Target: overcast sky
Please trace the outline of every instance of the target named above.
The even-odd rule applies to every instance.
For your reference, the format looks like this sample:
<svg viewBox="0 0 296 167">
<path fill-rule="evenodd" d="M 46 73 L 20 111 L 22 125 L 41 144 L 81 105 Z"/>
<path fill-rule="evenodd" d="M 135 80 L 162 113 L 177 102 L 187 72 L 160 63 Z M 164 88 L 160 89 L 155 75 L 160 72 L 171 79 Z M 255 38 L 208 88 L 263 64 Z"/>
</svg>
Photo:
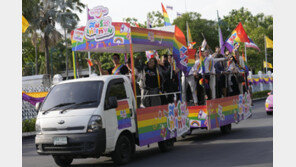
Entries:
<svg viewBox="0 0 296 167">
<path fill-rule="evenodd" d="M 244 7 L 248 9 L 254 15 L 259 13 L 263 13 L 266 15 L 273 15 L 273 0 L 82 0 L 80 1 L 87 5 L 90 9 L 96 6 L 101 5 L 107 7 L 109 10 L 109 16 L 111 16 L 113 22 L 122 22 L 123 18 L 132 17 L 137 18 L 139 23 L 144 23 L 147 17 L 147 13 L 153 11 L 162 11 L 161 6 L 161 1 L 165 7 L 168 5 L 173 7 L 173 10 L 167 9 L 168 14 L 171 22 L 176 18 L 177 12 L 181 13 L 188 12 L 197 12 L 201 14 L 203 19 L 204 18 L 213 20 L 217 20 L 217 16 L 216 12 L 218 9 L 220 17 L 228 14 L 233 9 L 238 9 Z M 78 25 L 83 27 L 86 23 L 86 10 L 84 10 L 79 16 L 81 20 Z"/>
</svg>

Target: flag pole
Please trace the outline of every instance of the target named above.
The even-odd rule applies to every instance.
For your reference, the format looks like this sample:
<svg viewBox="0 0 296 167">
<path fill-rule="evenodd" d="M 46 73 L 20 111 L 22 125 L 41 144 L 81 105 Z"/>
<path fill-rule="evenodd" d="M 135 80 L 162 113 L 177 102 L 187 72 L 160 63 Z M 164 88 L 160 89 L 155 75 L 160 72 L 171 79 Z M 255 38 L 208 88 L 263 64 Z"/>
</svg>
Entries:
<svg viewBox="0 0 296 167">
<path fill-rule="evenodd" d="M 246 43 L 244 43 L 245 45 L 244 44 L 245 53 L 245 57 L 247 63 L 247 56 L 246 47 Z"/>
<path fill-rule="evenodd" d="M 219 21 L 219 17 L 218 10 L 217 11 L 217 17 L 218 31 L 218 37 L 220 50 L 222 46 L 221 45 L 220 40 L 221 42 L 220 37 L 220 33 L 219 29 L 220 29 Z"/>
<path fill-rule="evenodd" d="M 189 46 L 189 42 L 188 37 L 189 37 L 188 28 L 188 22 L 186 20 L 186 25 L 187 37 L 187 46 Z"/>
<path fill-rule="evenodd" d="M 265 46 L 265 58 L 266 64 L 265 62 L 266 75 L 267 73 L 267 54 L 266 41 L 266 36 L 264 36 Z"/>
<path fill-rule="evenodd" d="M 86 5 L 86 11 L 87 23 L 88 21 L 88 5 Z M 89 78 L 91 75 L 91 67 L 88 63 L 89 73 Z M 90 57 L 90 51 L 88 51 L 88 59 L 91 60 Z"/>
</svg>

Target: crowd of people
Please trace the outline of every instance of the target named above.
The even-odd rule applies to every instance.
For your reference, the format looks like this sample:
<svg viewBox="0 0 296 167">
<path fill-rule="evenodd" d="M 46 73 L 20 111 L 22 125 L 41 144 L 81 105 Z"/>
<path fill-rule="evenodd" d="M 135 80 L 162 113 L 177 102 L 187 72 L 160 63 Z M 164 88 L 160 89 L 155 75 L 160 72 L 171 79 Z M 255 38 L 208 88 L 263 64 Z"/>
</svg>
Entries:
<svg viewBox="0 0 296 167">
<path fill-rule="evenodd" d="M 231 54 L 227 49 L 224 54 L 221 54 L 220 48 L 216 46 L 214 54 L 210 54 L 210 50 L 201 49 L 201 58 L 198 52 L 196 54 L 196 60 L 194 65 L 186 76 L 183 73 L 184 85 L 181 89 L 181 81 L 182 73 L 178 68 L 174 67 L 172 55 L 163 54 L 161 60 L 159 55 L 155 51 L 155 56 L 151 58 L 145 63 L 135 66 L 135 74 L 137 86 L 137 96 L 140 102 L 140 107 L 145 107 L 161 105 L 171 103 L 180 99 L 186 100 L 189 105 L 205 105 L 206 100 L 237 95 L 247 92 L 249 86 L 247 82 L 247 71 L 242 56 L 240 56 L 238 51 L 239 45 L 235 45 L 234 51 Z M 113 54 L 113 61 L 114 67 L 107 69 L 108 70 L 102 69 L 100 62 L 95 60 L 94 63 L 98 66 L 95 66 L 96 72 L 101 75 L 131 75 L 131 65 L 130 61 L 126 62 L 125 65 L 120 63 L 120 56 L 117 54 Z M 182 97 L 180 90 L 182 89 L 186 92 L 186 96 Z"/>
</svg>

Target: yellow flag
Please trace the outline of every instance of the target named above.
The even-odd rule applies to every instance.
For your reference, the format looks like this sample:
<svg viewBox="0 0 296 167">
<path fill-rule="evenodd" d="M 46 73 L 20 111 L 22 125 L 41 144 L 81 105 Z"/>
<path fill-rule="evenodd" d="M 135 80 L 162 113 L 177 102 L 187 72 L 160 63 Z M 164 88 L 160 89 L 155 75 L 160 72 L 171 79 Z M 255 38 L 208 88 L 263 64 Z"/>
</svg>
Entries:
<svg viewBox="0 0 296 167">
<path fill-rule="evenodd" d="M 193 42 L 192 39 L 191 33 L 189 27 L 188 22 L 186 22 L 187 26 L 187 34 L 188 38 L 187 36 L 188 42 L 187 40 L 188 44 L 192 42 Z"/>
<path fill-rule="evenodd" d="M 273 68 L 272 64 L 265 61 L 264 60 L 263 65 L 265 69 L 267 65 L 267 68 Z"/>
<path fill-rule="evenodd" d="M 22 33 L 25 33 L 26 29 L 29 27 L 29 23 L 28 22 L 24 16 L 22 16 Z"/>
<path fill-rule="evenodd" d="M 266 48 L 273 48 L 273 41 L 266 36 L 265 35 L 266 44 Z"/>
</svg>

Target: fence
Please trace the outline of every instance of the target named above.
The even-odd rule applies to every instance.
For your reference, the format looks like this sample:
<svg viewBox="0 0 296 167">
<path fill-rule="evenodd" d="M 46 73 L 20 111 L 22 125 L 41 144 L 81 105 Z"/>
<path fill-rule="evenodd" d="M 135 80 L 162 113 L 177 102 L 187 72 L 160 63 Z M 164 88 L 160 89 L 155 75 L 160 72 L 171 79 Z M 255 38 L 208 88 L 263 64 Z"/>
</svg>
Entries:
<svg viewBox="0 0 296 167">
<path fill-rule="evenodd" d="M 260 70 L 258 73 L 258 74 L 253 75 L 251 72 L 249 73 L 248 80 L 252 82 L 252 92 L 258 92 L 268 90 L 273 90 L 273 74 L 269 71 L 268 70 L 267 74 L 263 74 Z"/>
<path fill-rule="evenodd" d="M 35 75 L 33 76 L 27 76 L 22 78 L 22 91 L 29 93 L 32 92 L 48 92 L 50 89 L 50 81 L 48 76 L 46 75 Z M 22 100 L 22 120 L 36 118 L 37 114 L 37 112 L 34 106 L 30 103 L 26 101 Z"/>
</svg>

